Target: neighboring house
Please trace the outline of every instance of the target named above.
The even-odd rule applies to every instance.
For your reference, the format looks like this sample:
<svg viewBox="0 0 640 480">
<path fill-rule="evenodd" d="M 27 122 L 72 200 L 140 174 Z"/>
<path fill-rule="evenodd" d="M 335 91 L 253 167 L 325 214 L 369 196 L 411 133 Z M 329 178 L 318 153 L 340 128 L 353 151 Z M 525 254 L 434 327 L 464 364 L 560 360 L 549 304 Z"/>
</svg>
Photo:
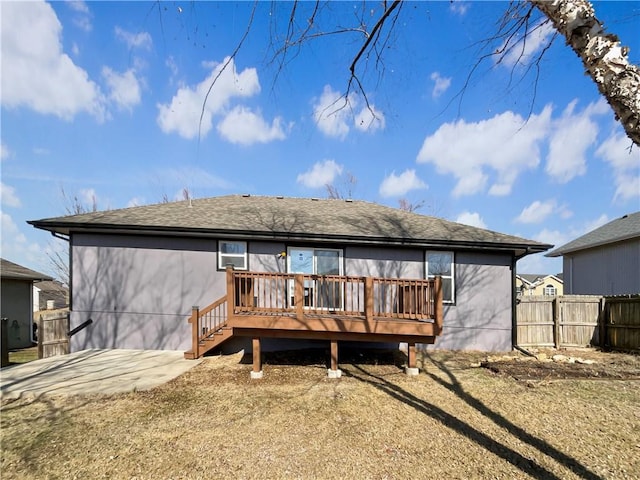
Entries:
<svg viewBox="0 0 640 480">
<path fill-rule="evenodd" d="M 564 294 L 623 295 L 640 293 L 640 211 L 612 221 L 546 254 L 549 258 L 563 256 L 563 276 L 565 284 Z"/>
<path fill-rule="evenodd" d="M 33 285 L 34 281 L 53 280 L 48 276 L 1 258 L 0 271 L 1 287 L 0 291 L 1 307 L 1 318 L 8 318 L 7 333 L 8 349 L 14 349 L 30 347 L 33 342 Z"/>
<path fill-rule="evenodd" d="M 330 340 L 333 354 L 339 340 L 425 344 L 436 342 L 437 348 L 506 351 L 511 349 L 515 303 L 515 263 L 522 256 L 547 250 L 550 245 L 362 201 L 232 195 L 31 221 L 32 226 L 69 237 L 71 253 L 71 329 L 92 318 L 93 323 L 72 337 L 71 349 L 110 348 L 181 349 L 194 358 L 224 342 L 224 348 L 279 348 L 277 339 Z M 444 329 L 439 329 L 443 311 Z"/>
<path fill-rule="evenodd" d="M 516 288 L 521 296 L 537 296 L 541 295 L 552 296 L 559 296 L 563 295 L 563 276 L 560 272 L 559 274 L 516 274 Z"/>
<path fill-rule="evenodd" d="M 49 280 L 45 281 L 37 282 L 33 284 L 33 308 L 34 312 L 45 310 L 60 309 L 68 306 L 68 288 L 63 285 L 60 281 L 54 280 Z"/>
</svg>

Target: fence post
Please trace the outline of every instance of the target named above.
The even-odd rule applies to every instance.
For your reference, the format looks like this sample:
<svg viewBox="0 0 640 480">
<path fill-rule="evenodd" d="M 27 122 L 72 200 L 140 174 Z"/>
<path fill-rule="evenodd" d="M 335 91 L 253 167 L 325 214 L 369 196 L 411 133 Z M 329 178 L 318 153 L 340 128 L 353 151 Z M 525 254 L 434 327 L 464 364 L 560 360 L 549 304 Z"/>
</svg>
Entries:
<svg viewBox="0 0 640 480">
<path fill-rule="evenodd" d="M 607 309 L 606 298 L 602 297 L 599 301 L 598 325 L 599 329 L 598 333 L 599 335 L 599 346 L 604 349 L 606 345 L 606 337 L 607 333 L 606 328 L 608 320 L 607 315 Z"/>
<path fill-rule="evenodd" d="M 560 320 L 561 314 L 560 312 L 561 308 L 561 304 L 560 297 L 556 296 L 553 300 L 552 304 L 553 326 L 554 348 L 560 348 L 561 343 L 560 332 Z"/>
<path fill-rule="evenodd" d="M 43 346 L 45 331 L 44 322 L 41 314 L 39 314 L 37 323 L 38 327 L 37 334 L 38 332 L 37 341 L 37 351 L 38 359 L 44 358 L 44 344 Z"/>
</svg>

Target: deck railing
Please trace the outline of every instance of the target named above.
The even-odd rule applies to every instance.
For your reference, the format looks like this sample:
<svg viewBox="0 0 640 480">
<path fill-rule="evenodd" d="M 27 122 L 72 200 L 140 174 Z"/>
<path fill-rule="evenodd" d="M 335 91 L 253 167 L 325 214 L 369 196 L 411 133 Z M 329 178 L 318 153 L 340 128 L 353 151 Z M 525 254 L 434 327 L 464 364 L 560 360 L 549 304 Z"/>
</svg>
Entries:
<svg viewBox="0 0 640 480">
<path fill-rule="evenodd" d="M 236 271 L 230 266 L 226 272 L 226 295 L 202 309 L 194 305 L 189 321 L 192 325 L 192 350 L 189 358 L 198 358 L 206 350 L 201 350 L 201 342 L 205 343 L 215 334 L 221 332 L 231 319 L 245 315 L 268 316 L 289 316 L 301 321 L 310 316 L 332 316 L 359 319 L 369 322 L 389 320 L 430 321 L 434 325 L 433 334 L 439 335 L 442 330 L 443 311 L 442 306 L 442 286 L 440 278 L 426 280 L 327 275 L 316 275 Z"/>
<path fill-rule="evenodd" d="M 349 276 L 254 272 L 241 272 L 228 268 L 227 273 L 227 297 L 233 300 L 233 314 L 243 314 L 250 313 L 260 315 L 296 314 L 300 319 L 307 315 L 320 315 L 335 314 L 352 317 L 363 317 L 370 319 L 378 317 L 414 320 L 432 320 L 441 327 L 442 317 L 442 296 L 440 279 L 404 279 Z"/>
</svg>

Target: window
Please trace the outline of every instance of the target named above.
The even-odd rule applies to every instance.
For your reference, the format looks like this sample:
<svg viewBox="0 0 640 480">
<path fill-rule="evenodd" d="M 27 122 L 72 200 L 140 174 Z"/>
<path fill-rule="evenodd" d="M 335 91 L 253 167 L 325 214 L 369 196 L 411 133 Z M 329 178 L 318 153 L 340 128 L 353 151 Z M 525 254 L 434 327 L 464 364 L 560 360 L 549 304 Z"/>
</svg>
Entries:
<svg viewBox="0 0 640 480">
<path fill-rule="evenodd" d="M 426 268 L 427 278 L 430 279 L 439 276 L 442 278 L 443 302 L 446 303 L 453 303 L 455 290 L 454 281 L 454 257 L 453 252 L 429 251 L 426 254 Z"/>
<path fill-rule="evenodd" d="M 248 266 L 247 243 L 242 241 L 218 241 L 218 269 L 223 270 L 229 265 L 233 265 L 236 270 L 247 270 Z"/>
<path fill-rule="evenodd" d="M 557 289 L 551 284 L 547 284 L 544 290 L 544 295 L 553 296 L 555 296 L 557 293 Z"/>
</svg>

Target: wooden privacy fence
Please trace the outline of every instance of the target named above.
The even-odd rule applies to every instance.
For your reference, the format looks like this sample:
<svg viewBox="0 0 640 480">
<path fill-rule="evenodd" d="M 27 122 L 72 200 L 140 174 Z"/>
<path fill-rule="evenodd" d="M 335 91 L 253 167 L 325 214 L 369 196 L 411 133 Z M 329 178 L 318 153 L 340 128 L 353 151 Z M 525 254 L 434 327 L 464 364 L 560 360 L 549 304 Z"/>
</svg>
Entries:
<svg viewBox="0 0 640 480">
<path fill-rule="evenodd" d="M 624 297 L 611 297 L 576 295 L 557 296 L 559 297 L 541 296 L 522 297 L 517 304 L 517 345 L 524 347 L 571 347 L 598 346 L 616 349 L 630 350 L 640 348 L 640 296 Z"/>
<path fill-rule="evenodd" d="M 69 313 L 65 311 L 61 312 L 44 313 L 40 314 L 37 321 L 38 325 L 37 333 L 38 339 L 38 358 L 46 358 L 59 355 L 64 355 L 69 353 Z"/>
</svg>

